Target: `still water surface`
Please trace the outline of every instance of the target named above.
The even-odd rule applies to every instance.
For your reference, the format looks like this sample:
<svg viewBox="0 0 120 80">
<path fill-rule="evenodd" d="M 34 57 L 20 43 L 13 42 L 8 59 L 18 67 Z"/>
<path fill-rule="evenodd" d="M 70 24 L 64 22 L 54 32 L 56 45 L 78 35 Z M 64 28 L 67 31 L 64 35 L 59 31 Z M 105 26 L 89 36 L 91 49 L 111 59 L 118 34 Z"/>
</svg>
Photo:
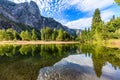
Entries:
<svg viewBox="0 0 120 80">
<path fill-rule="evenodd" d="M 0 45 L 0 80 L 120 80 L 120 49 L 116 48 L 110 48 L 94 45 L 78 45 L 80 44 L 72 45 L 74 44 L 70 45 L 71 44 L 67 45 Z"/>
</svg>

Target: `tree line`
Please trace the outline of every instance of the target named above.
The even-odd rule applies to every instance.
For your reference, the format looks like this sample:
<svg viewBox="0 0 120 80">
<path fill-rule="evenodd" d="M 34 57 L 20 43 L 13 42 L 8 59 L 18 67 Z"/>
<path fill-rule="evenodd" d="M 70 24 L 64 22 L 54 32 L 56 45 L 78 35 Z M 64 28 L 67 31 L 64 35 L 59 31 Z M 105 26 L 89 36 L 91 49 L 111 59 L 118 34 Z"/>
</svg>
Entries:
<svg viewBox="0 0 120 80">
<path fill-rule="evenodd" d="M 100 13 L 100 10 L 97 8 L 94 13 L 92 20 L 91 28 L 87 28 L 89 29 L 85 28 L 86 29 L 81 32 L 80 36 L 78 36 L 80 41 L 84 42 L 89 41 L 100 41 L 112 39 L 120 39 L 120 17 L 117 17 L 117 18 L 113 15 L 114 16 L 110 19 L 111 20 L 106 23 L 103 21 L 102 21 Z"/>
<path fill-rule="evenodd" d="M 57 29 L 52 29 L 49 27 L 45 27 L 39 31 L 37 31 L 34 29 L 30 30 L 32 31 L 24 30 L 26 31 L 21 31 L 20 33 L 16 32 L 16 30 L 11 29 L 13 28 L 6 29 L 8 30 L 2 29 L 0 31 L 0 38 L 1 42 L 3 40 L 23 40 L 27 41 L 34 40 L 38 40 L 53 41 L 64 41 L 73 40 L 74 38 L 72 35 L 67 32 L 62 30 L 63 29 L 55 30 Z"/>
</svg>

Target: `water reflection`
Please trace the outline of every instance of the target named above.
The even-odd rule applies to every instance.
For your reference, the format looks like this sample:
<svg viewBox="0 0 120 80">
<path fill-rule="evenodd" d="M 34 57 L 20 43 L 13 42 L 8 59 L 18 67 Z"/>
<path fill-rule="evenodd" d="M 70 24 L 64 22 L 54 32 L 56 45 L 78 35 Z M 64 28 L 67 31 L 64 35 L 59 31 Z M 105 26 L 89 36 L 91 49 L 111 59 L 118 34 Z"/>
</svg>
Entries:
<svg viewBox="0 0 120 80">
<path fill-rule="evenodd" d="M 96 74 L 99 78 L 102 74 L 102 70 L 103 66 L 105 66 L 107 62 L 111 63 L 111 64 L 114 68 L 115 69 L 120 68 L 120 49 L 116 48 L 109 48 L 101 46 L 96 45 L 92 46 L 94 45 L 90 46 L 92 45 L 81 45 L 80 47 L 81 51 L 85 54 L 88 53 L 90 55 L 92 52 L 92 62 L 93 60 L 94 69 L 96 73 Z"/>
<path fill-rule="evenodd" d="M 53 79 L 61 80 L 120 80 L 120 63 L 120 50 L 116 48 L 110 48 L 94 45 L 80 45 L 76 51 L 83 54 L 76 55 L 72 55 L 63 59 L 51 67 L 47 67 L 40 69 L 40 74 L 39 72 L 38 80 L 55 80 Z"/>
<path fill-rule="evenodd" d="M 63 57 L 68 56 L 71 50 L 75 48 L 75 46 L 71 45 L 0 45 L 0 80 L 36 80 L 38 75 L 39 69 L 44 67 L 47 66 L 51 66 L 55 63 L 62 59 Z"/>
<path fill-rule="evenodd" d="M 50 67 L 46 67 L 41 69 L 39 75 L 38 80 L 55 80 L 53 79 L 60 80 L 120 80 L 120 76 L 117 75 L 120 75 L 120 70 L 114 70 L 114 68 L 108 63 L 106 64 L 102 70 L 103 73 L 101 77 L 100 78 L 96 76 L 95 72 L 94 71 L 94 67 L 93 62 L 91 58 L 91 57 L 85 55 L 85 54 L 82 54 L 78 55 L 72 55 L 63 59 L 59 62 L 54 65 L 55 66 Z"/>
<path fill-rule="evenodd" d="M 111 80 L 120 80 L 120 56 L 120 49 L 116 48 L 109 48 L 96 45 L 72 45 L 74 44 L 70 45 L 71 44 L 68 45 L 0 45 L 0 80 L 36 80 L 38 77 L 38 80 L 43 80 L 39 78 L 43 78 L 45 80 L 45 79 L 49 80 L 49 77 L 53 76 L 52 79 L 52 80 L 56 79 L 56 75 L 58 79 L 58 80 L 83 80 L 81 79 L 86 80 L 90 79 L 93 80 L 102 80 L 106 79 Z M 56 71 L 57 75 L 52 73 L 55 73 Z M 46 67 L 48 66 L 53 66 L 51 67 Z M 39 75 L 39 71 L 40 69 L 40 73 Z"/>
</svg>

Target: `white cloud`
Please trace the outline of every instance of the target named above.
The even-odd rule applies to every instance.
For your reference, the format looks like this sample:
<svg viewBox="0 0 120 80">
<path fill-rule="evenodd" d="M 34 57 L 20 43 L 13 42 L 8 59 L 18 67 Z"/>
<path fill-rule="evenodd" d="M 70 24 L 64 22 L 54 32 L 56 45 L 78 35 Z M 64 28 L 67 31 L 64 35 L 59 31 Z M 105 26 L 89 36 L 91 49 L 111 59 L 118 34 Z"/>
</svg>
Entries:
<svg viewBox="0 0 120 80">
<path fill-rule="evenodd" d="M 82 11 L 91 11 L 96 9 L 97 8 L 102 9 L 111 5 L 114 3 L 114 0 L 73 0 L 68 4 L 72 5 L 76 5 L 77 8 Z"/>
<path fill-rule="evenodd" d="M 56 16 L 60 18 L 65 16 L 61 15 L 63 14 L 62 12 L 67 9 L 68 9 L 72 6 L 76 7 L 77 10 L 78 8 L 81 12 L 88 11 L 86 12 L 90 11 L 94 12 L 93 11 L 97 8 L 103 9 L 113 4 L 114 2 L 114 0 L 91 0 L 93 1 L 89 0 L 9 0 L 17 3 L 26 2 L 35 1 L 38 5 L 40 9 L 42 15 L 50 17 L 55 17 L 55 15 L 58 15 Z"/>
<path fill-rule="evenodd" d="M 92 16 L 88 18 L 81 18 L 77 20 L 66 23 L 65 25 L 69 27 L 70 28 L 72 28 L 75 29 L 73 28 L 78 29 L 85 29 L 85 26 L 87 28 L 91 26 L 92 18 Z M 110 20 L 111 17 L 115 14 L 114 10 L 108 9 L 109 10 L 105 10 L 101 12 L 101 16 L 102 20 L 106 22 Z"/>
<path fill-rule="evenodd" d="M 86 27 L 90 27 L 91 23 L 92 15 L 95 9 L 98 8 L 101 10 L 101 16 L 104 21 L 108 21 L 112 16 L 113 15 L 119 15 L 120 13 L 120 7 L 118 11 L 117 8 L 118 7 L 112 8 L 107 8 L 111 6 L 111 5 L 115 5 L 113 4 L 114 2 L 114 0 L 33 0 L 31 1 L 35 1 L 38 5 L 40 9 L 41 13 L 43 16 L 52 17 L 63 23 L 67 26 L 71 28 L 84 29 Z M 83 15 L 83 18 L 80 18 L 80 19 L 69 22 L 68 23 L 67 19 L 64 19 L 63 11 L 70 8 L 71 6 L 75 7 L 75 8 L 80 10 L 80 12 L 88 12 L 87 14 Z M 10 0 L 15 2 L 17 3 L 24 2 L 29 2 L 32 0 Z M 89 15 L 89 17 L 87 17 L 85 16 Z M 87 18 L 84 18 L 85 17 Z"/>
<path fill-rule="evenodd" d="M 51 15 L 56 15 L 57 13 L 57 17 L 58 16 L 63 14 L 61 14 L 62 12 L 62 11 L 70 7 L 68 6 L 69 4 L 67 3 L 71 0 L 9 0 L 15 2 L 15 3 L 28 2 L 32 1 L 36 2 L 40 9 L 42 15 L 43 14 L 44 15 L 45 13 L 45 16 L 54 17 Z M 61 17 L 62 16 L 60 16 L 60 17 Z"/>
<path fill-rule="evenodd" d="M 88 17 L 90 18 L 83 18 L 73 21 L 69 22 L 66 24 L 64 25 L 69 26 L 67 27 L 74 29 L 72 28 L 77 29 L 84 29 L 86 27 L 90 27 L 92 19 L 92 17 Z"/>
<path fill-rule="evenodd" d="M 101 16 L 102 20 L 106 22 L 110 20 L 110 19 L 115 13 L 111 10 L 105 10 L 100 13 L 102 13 Z"/>
</svg>

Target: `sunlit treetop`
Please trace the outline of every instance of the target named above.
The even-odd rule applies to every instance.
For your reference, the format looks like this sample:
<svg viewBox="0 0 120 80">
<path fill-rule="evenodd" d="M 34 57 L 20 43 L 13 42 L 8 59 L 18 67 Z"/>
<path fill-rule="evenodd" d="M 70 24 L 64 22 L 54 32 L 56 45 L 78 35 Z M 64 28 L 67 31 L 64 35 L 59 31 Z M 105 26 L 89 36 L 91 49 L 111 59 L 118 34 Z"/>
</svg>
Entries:
<svg viewBox="0 0 120 80">
<path fill-rule="evenodd" d="M 115 1 L 120 7 L 120 0 L 114 0 Z"/>
</svg>

